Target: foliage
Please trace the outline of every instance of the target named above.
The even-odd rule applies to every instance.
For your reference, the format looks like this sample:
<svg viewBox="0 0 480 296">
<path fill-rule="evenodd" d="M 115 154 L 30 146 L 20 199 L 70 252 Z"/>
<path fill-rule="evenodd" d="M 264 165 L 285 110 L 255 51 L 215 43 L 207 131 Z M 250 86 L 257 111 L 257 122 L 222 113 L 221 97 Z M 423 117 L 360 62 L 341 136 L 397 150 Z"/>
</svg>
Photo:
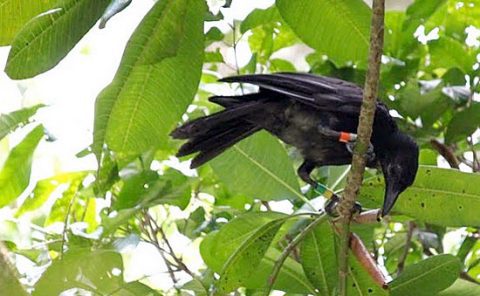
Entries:
<svg viewBox="0 0 480 296">
<path fill-rule="evenodd" d="M 253 9 L 245 19 L 230 21 L 223 16 L 232 11 L 232 1 L 157 0 L 132 34 L 125 48 L 113 81 L 98 95 L 95 105 L 93 143 L 77 157 L 95 157 L 99 167 L 83 171 L 60 172 L 36 181 L 30 176 L 35 149 L 43 143 L 44 127 L 33 123 L 37 110 L 46 106 L 34 105 L 0 116 L 0 137 L 6 143 L 23 132 L 24 138 L 10 150 L 0 172 L 0 207 L 13 214 L 0 220 L 0 237 L 18 265 L 24 259 L 41 271 L 34 282 L 31 274 L 19 275 L 26 292 L 35 295 L 59 295 L 66 290 L 73 295 L 222 295 L 235 291 L 237 295 L 261 295 L 270 287 L 288 294 L 335 295 L 338 270 L 336 257 L 338 232 L 331 219 L 305 232 L 325 200 L 299 181 L 294 172 L 301 159 L 295 151 L 265 132 L 256 133 L 193 172 L 184 167 L 190 160 L 173 156 L 181 143 L 170 139 L 169 134 L 178 123 L 220 110 L 206 99 L 212 94 L 225 91 L 216 80 L 226 75 L 304 70 L 321 75 L 337 77 L 364 85 L 371 10 L 362 0 L 279 0 L 266 9 Z M 379 100 L 395 111 L 398 126 L 415 138 L 421 149 L 419 174 L 414 184 L 401 195 L 390 218 L 376 224 L 352 226 L 376 261 L 393 278 L 386 288 L 375 282 L 356 256 L 351 256 L 348 274 L 348 295 L 430 295 L 478 295 L 480 272 L 480 196 L 479 95 L 480 42 L 474 32 L 480 30 L 480 1 L 417 0 L 403 10 L 387 12 Z M 99 19 L 101 28 L 131 1 L 103 0 L 20 1 L 0 0 L 0 45 L 11 45 L 5 71 L 12 79 L 32 78 L 56 66 Z M 128 250 L 139 249 L 144 243 L 154 247 L 159 257 L 150 263 L 162 267 L 162 279 L 171 279 L 171 287 L 159 289 L 154 281 L 159 279 L 146 272 L 143 277 L 126 279 L 130 270 Z M 383 200 L 383 182 L 377 170 L 368 170 L 359 200 L 365 208 L 378 208 Z M 316 179 L 340 192 L 345 185 L 345 167 L 327 167 L 316 170 Z M 201 258 L 194 259 L 178 244 L 187 240 Z M 304 237 L 282 263 L 284 249 L 304 233 Z M 238 64 L 239 44 L 249 48 L 246 64 Z M 238 94 L 252 90 L 248 85 L 234 85 L 227 91 Z M 27 232 L 18 221 L 28 221 Z M 279 265 L 278 275 L 272 272 Z"/>
</svg>

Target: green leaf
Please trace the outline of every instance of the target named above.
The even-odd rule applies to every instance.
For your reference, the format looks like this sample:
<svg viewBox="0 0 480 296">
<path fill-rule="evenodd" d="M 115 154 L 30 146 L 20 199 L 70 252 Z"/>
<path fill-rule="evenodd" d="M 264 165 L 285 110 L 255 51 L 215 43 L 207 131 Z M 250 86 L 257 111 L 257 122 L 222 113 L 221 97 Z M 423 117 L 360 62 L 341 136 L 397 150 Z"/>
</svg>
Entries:
<svg viewBox="0 0 480 296">
<path fill-rule="evenodd" d="M 385 39 L 384 54 L 394 57 L 399 57 L 402 49 L 402 44 L 404 36 L 404 32 L 402 26 L 406 17 L 404 12 L 396 11 L 387 11 L 385 15 Z M 413 39 L 413 36 L 408 36 L 412 39 Z"/>
<path fill-rule="evenodd" d="M 265 200 L 277 200 L 298 198 L 302 199 L 304 198 L 300 192 L 298 182 L 293 169 L 292 164 L 283 146 L 272 136 L 267 133 L 262 131 L 246 139 L 235 145 L 210 162 L 211 166 L 221 181 L 225 183 L 231 191 Z"/>
<path fill-rule="evenodd" d="M 84 36 L 100 17 L 110 1 L 108 0 L 62 0 L 57 2 L 55 8 L 33 19 L 24 26 L 16 36 L 12 43 L 12 47 L 9 54 L 6 66 L 5 71 L 12 79 L 22 79 L 29 78 L 44 72 L 52 68 L 60 62 L 83 36 Z"/>
<path fill-rule="evenodd" d="M 243 241 L 254 234 L 257 229 L 272 221 L 287 217 L 283 214 L 274 212 L 251 212 L 239 216 L 230 221 L 228 224 L 224 225 L 218 233 L 215 233 L 215 237 L 206 236 L 209 239 L 202 241 L 201 251 L 202 257 L 207 265 L 217 273 L 221 271 L 223 266 L 228 259 L 235 251 Z M 204 248 L 204 245 L 208 245 L 208 248 Z"/>
<path fill-rule="evenodd" d="M 0 23 L 0 46 L 9 45 L 12 40 L 24 24 L 34 17 L 52 7 L 58 0 L 40 0 L 36 1 L 26 0 L 0 0 L 0 19 L 2 20 Z"/>
<path fill-rule="evenodd" d="M 464 280 L 458 279 L 455 283 L 445 290 L 442 291 L 437 295 L 442 296 L 475 296 L 480 295 L 480 285 Z"/>
<path fill-rule="evenodd" d="M 270 61 L 271 65 L 270 70 L 273 72 L 295 72 L 296 70 L 295 66 L 290 62 L 286 60 L 282 59 L 271 59 Z"/>
<path fill-rule="evenodd" d="M 44 130 L 42 125 L 40 125 L 35 128 L 16 146 L 12 149 L 0 173 L 0 207 L 8 205 L 20 195 L 27 187 L 30 181 L 30 177 L 32 162 L 34 151 L 44 134 Z"/>
<path fill-rule="evenodd" d="M 351 61 L 356 63 L 363 68 L 367 66 L 367 56 L 369 44 L 369 38 L 371 11 L 363 1 L 359 0 L 339 0 L 335 1 L 327 0 L 299 0 L 295 1 L 283 0 L 277 0 L 276 4 L 283 18 L 290 26 L 297 35 L 301 39 L 308 45 L 320 52 L 325 54 L 339 66 Z"/>
<path fill-rule="evenodd" d="M 216 27 L 212 27 L 205 35 L 205 40 L 206 46 L 207 46 L 214 42 L 223 40 L 224 36 L 225 37 L 223 33 L 220 29 Z"/>
<path fill-rule="evenodd" d="M 82 186 L 83 176 L 79 176 L 71 181 L 68 188 L 65 190 L 60 198 L 56 200 L 52 207 L 51 211 L 45 222 L 45 226 L 51 225 L 56 222 L 59 222 L 63 223 L 67 217 L 72 213 L 77 195 L 80 188 Z"/>
<path fill-rule="evenodd" d="M 461 267 L 460 261 L 454 256 L 447 254 L 435 256 L 426 259 L 416 264 L 408 266 L 406 268 L 397 278 L 390 283 L 391 293 L 392 296 L 401 296 L 408 295 L 414 290 L 416 296 L 428 296 L 433 295 L 447 288 L 455 282 L 459 275 Z"/>
<path fill-rule="evenodd" d="M 203 34 L 203 20 L 205 5 L 203 1 L 189 0 L 164 0 L 156 3 L 137 28 L 128 43 L 119 68 L 112 83 L 100 93 L 96 100 L 93 149 L 99 160 L 105 141 L 113 151 L 129 154 L 139 154 L 152 148 L 168 147 L 169 133 L 180 119 L 193 98 L 200 80 L 204 45 Z M 172 48 L 166 45 L 172 38 L 180 40 L 172 56 Z M 175 19 L 176 25 L 182 27 L 169 32 Z M 152 56 L 157 56 L 158 60 L 153 63 Z M 148 60 L 152 64 L 145 64 Z"/>
<path fill-rule="evenodd" d="M 349 269 L 347 281 L 347 295 L 352 296 L 374 295 L 377 296 L 385 296 L 389 295 L 388 291 L 381 287 L 373 280 L 369 274 L 354 256 L 350 253 L 349 260 Z"/>
<path fill-rule="evenodd" d="M 136 282 L 130 282 L 125 284 L 120 288 L 119 289 L 114 291 L 114 294 L 109 295 L 118 296 L 159 296 L 163 295 L 148 286 L 144 284 L 139 281 L 134 281 Z"/>
<path fill-rule="evenodd" d="M 32 296 L 56 295 L 60 295 L 63 291 L 74 288 L 80 288 L 97 293 L 101 295 L 113 295 L 125 285 L 122 278 L 123 268 L 122 256 L 112 250 L 105 249 L 101 250 L 79 249 L 76 248 L 65 253 L 63 258 L 54 260 L 53 262 L 42 275 L 40 279 L 35 285 L 35 289 Z M 114 275 L 115 269 L 121 275 Z"/>
<path fill-rule="evenodd" d="M 208 288 L 204 286 L 202 282 L 198 279 L 194 278 L 192 280 L 184 284 L 181 288 L 183 290 L 193 291 L 194 295 L 201 296 L 208 296 L 209 294 Z"/>
<path fill-rule="evenodd" d="M 2 139 L 11 132 L 12 132 L 19 127 L 28 123 L 30 118 L 37 112 L 37 110 L 45 106 L 46 105 L 41 104 L 26 108 L 25 108 L 6 114 L 2 114 L 0 117 L 0 140 Z"/>
<path fill-rule="evenodd" d="M 333 292 L 336 288 L 338 274 L 337 261 L 335 246 L 335 238 L 331 226 L 327 223 L 322 223 L 307 235 L 305 239 L 302 243 L 300 251 L 301 263 L 304 270 L 305 274 L 312 284 L 320 291 L 320 295 L 333 295 Z"/>
<path fill-rule="evenodd" d="M 129 208 L 133 208 L 138 206 L 142 208 L 150 207 L 159 204 L 169 204 L 178 206 L 184 210 L 190 201 L 191 193 L 191 186 L 189 178 L 174 169 L 168 169 L 161 177 L 155 171 L 145 171 L 125 177 L 122 189 L 113 205 L 114 210 L 119 210 Z"/>
<path fill-rule="evenodd" d="M 396 203 L 392 213 L 404 214 L 425 222 L 438 225 L 455 227 L 470 226 L 476 227 L 480 225 L 480 188 L 477 184 L 480 184 L 480 175 L 471 173 L 467 173 L 452 169 L 445 169 L 436 167 L 420 166 L 414 184 L 401 194 Z M 378 208 L 383 204 L 384 190 L 383 181 L 379 178 L 367 181 L 362 187 L 360 194 L 360 201 L 365 207 Z"/>
<path fill-rule="evenodd" d="M 431 126 L 441 115 L 451 107 L 450 101 L 442 92 L 443 84 L 439 84 L 436 88 L 423 94 L 419 87 L 414 81 L 410 81 L 407 86 L 401 89 L 398 95 L 399 108 L 402 115 L 412 117 L 410 118 L 415 119 L 421 116 L 423 125 L 427 127 Z"/>
<path fill-rule="evenodd" d="M 255 271 L 268 249 L 277 232 L 285 221 L 285 218 L 280 218 L 269 222 L 260 227 L 237 247 L 234 253 L 232 254 L 224 265 L 217 285 L 220 292 L 224 294 L 232 291 L 237 288 L 245 286 L 246 282 L 245 280 Z"/>
<path fill-rule="evenodd" d="M 471 106 L 461 111 L 456 113 L 451 120 L 448 125 L 447 131 L 445 135 L 445 139 L 446 143 L 451 144 L 459 141 L 464 139 L 474 133 L 476 129 L 480 126 L 480 103 L 476 103 L 474 102 Z"/>
<path fill-rule="evenodd" d="M 15 217 L 19 217 L 24 214 L 35 210 L 41 207 L 49 198 L 54 191 L 61 185 L 72 181 L 73 179 L 82 178 L 86 176 L 87 172 L 75 172 L 71 173 L 65 173 L 57 175 L 56 176 L 38 181 L 32 193 L 28 196 L 20 207 L 15 214 Z"/>
<path fill-rule="evenodd" d="M 240 26 L 240 32 L 243 34 L 249 30 L 268 23 L 277 22 L 281 20 L 281 17 L 276 7 L 272 6 L 266 9 L 254 9 L 242 22 Z"/>
<path fill-rule="evenodd" d="M 338 279 L 337 254 L 337 249 L 334 231 L 330 223 L 323 223 L 308 235 L 302 243 L 301 250 L 301 263 L 307 277 L 319 292 L 319 295 L 325 296 L 334 295 L 336 291 Z M 352 254 L 349 258 L 349 269 L 347 281 L 347 295 L 351 296 L 358 295 L 374 295 L 379 296 L 388 295 L 387 291 L 382 287 L 375 283 L 369 274 Z"/>
<path fill-rule="evenodd" d="M 277 219 L 285 218 L 284 214 L 272 212 L 252 212 L 237 217 L 221 228 L 220 232 L 212 232 L 201 242 L 200 251 L 203 259 L 208 266 L 216 272 L 220 273 L 224 264 L 228 259 L 236 250 L 242 242 L 255 233 L 256 230 L 268 223 Z M 287 258 L 281 269 L 273 288 L 287 292 L 305 294 L 315 294 L 314 288 L 309 282 L 303 273 L 301 265 L 291 258 Z M 274 265 L 281 253 L 271 246 L 255 270 L 249 277 L 245 278 L 245 287 L 253 289 L 265 289 L 267 285 L 267 281 L 272 271 Z"/>
<path fill-rule="evenodd" d="M 435 1 L 427 0 L 416 0 L 409 6 L 406 12 L 406 18 L 403 24 L 402 29 L 402 45 L 400 49 L 399 57 L 401 58 L 405 57 L 409 54 L 420 44 L 416 38 L 413 38 L 414 33 L 420 25 L 428 23 L 431 18 L 435 18 L 435 15 L 445 7 L 446 0 L 439 0 Z"/>
<path fill-rule="evenodd" d="M 446 36 L 442 36 L 437 40 L 432 41 L 428 43 L 430 54 L 430 59 L 431 67 L 437 68 L 441 67 L 446 69 L 455 68 L 455 67 L 460 69 L 466 74 L 473 72 L 472 66 L 477 62 L 475 56 L 470 53 L 465 45 L 454 39 Z"/>
<path fill-rule="evenodd" d="M 142 210 L 138 207 L 136 208 L 131 208 L 119 211 L 112 214 L 108 216 L 102 216 L 102 222 L 101 224 L 103 229 L 102 236 L 106 237 L 117 230 L 117 228 L 123 225 L 129 221 L 136 214 Z"/>
</svg>

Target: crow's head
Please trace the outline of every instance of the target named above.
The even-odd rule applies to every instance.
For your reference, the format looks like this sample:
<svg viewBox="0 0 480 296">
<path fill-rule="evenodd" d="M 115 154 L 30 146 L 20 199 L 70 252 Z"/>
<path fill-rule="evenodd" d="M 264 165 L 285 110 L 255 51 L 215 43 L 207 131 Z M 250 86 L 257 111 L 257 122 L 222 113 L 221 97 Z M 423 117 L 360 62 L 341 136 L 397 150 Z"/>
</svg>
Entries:
<svg viewBox="0 0 480 296">
<path fill-rule="evenodd" d="M 414 182 L 418 168 L 418 164 L 419 148 L 412 138 L 400 132 L 397 132 L 390 136 L 386 144 L 385 150 L 379 158 L 385 180 L 385 193 L 384 202 L 381 214 L 383 216 L 387 215 L 393 207 L 400 193 L 401 193 Z"/>
</svg>

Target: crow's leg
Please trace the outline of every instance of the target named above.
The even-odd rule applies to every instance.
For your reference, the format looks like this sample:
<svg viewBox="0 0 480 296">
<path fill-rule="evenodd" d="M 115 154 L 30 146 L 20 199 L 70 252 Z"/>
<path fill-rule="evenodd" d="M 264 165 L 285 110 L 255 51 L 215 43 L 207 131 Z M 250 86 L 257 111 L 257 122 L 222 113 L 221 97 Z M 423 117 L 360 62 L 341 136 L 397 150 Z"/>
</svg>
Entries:
<svg viewBox="0 0 480 296">
<path fill-rule="evenodd" d="M 325 205 L 325 210 L 328 215 L 332 216 L 336 216 L 335 208 L 339 201 L 338 196 L 332 193 L 324 186 L 312 179 L 310 175 L 314 168 L 315 168 L 315 164 L 311 161 L 305 160 L 299 168 L 298 167 L 297 173 L 302 180 L 311 186 L 316 192 L 321 194 L 325 196 L 328 200 Z"/>
<path fill-rule="evenodd" d="M 314 163 L 307 160 L 305 160 L 298 169 L 297 172 L 298 176 L 305 182 L 315 188 L 318 186 L 318 183 L 311 178 L 310 175 L 312 171 L 313 171 L 315 167 Z"/>
<path fill-rule="evenodd" d="M 298 167 L 297 173 L 303 181 L 312 186 L 314 190 L 318 193 L 323 195 L 327 200 L 325 204 L 324 208 L 327 214 L 334 217 L 338 215 L 336 208 L 340 200 L 339 196 L 321 184 L 312 179 L 310 176 L 311 173 L 315 167 L 315 165 L 312 161 L 305 160 L 299 168 Z M 358 213 L 362 212 L 362 208 L 359 203 L 355 203 L 354 212 Z"/>
</svg>

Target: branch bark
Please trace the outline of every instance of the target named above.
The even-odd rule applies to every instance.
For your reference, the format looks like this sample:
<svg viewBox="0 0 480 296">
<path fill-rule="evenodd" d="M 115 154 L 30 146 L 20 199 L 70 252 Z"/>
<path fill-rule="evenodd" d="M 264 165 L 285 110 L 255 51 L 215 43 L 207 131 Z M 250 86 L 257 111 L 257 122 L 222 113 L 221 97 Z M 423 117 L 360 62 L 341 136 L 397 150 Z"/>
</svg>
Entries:
<svg viewBox="0 0 480 296">
<path fill-rule="evenodd" d="M 369 145 L 372 131 L 372 127 L 375 114 L 380 72 L 380 67 L 383 45 L 385 0 L 373 0 L 372 14 L 370 44 L 368 69 L 364 89 L 363 98 L 357 131 L 358 136 L 352 158 L 352 166 L 347 179 L 347 183 L 341 203 L 339 205 L 339 212 L 341 216 L 341 234 L 339 256 L 339 285 L 338 287 L 339 295 L 346 296 L 346 287 L 348 271 L 348 255 L 350 236 L 350 225 L 352 217 L 352 210 L 361 185 L 366 164 L 365 156 Z"/>
</svg>

